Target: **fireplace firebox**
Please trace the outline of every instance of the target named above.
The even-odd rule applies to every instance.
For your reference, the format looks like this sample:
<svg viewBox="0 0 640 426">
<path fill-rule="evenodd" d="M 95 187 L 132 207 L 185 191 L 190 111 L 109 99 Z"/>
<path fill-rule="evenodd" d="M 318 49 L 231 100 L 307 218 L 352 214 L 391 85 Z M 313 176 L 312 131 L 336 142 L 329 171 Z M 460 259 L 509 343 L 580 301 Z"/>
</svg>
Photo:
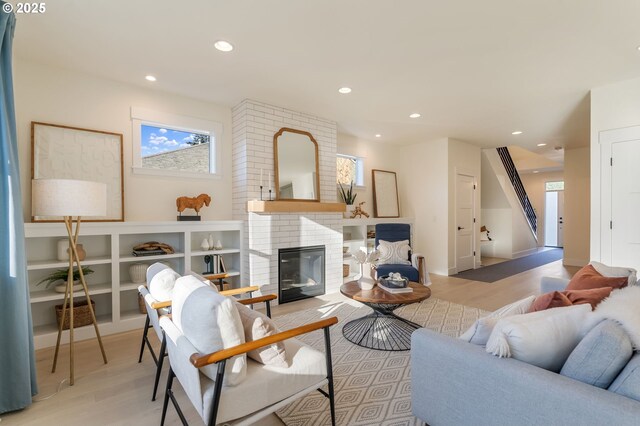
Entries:
<svg viewBox="0 0 640 426">
<path fill-rule="evenodd" d="M 285 303 L 321 295 L 325 293 L 325 246 L 312 246 L 308 247 L 288 248 L 279 250 L 278 275 L 278 289 L 279 303 Z"/>
</svg>

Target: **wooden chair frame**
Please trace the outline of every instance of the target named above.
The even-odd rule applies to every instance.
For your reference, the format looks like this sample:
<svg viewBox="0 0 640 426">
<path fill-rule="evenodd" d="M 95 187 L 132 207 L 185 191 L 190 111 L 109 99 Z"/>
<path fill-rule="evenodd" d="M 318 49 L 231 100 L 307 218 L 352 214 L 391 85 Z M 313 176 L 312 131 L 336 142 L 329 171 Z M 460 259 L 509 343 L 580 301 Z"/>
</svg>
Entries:
<svg viewBox="0 0 640 426">
<path fill-rule="evenodd" d="M 193 353 L 189 359 L 193 366 L 198 368 L 217 363 L 217 368 L 214 393 L 208 425 L 215 426 L 221 394 L 226 362 L 229 358 L 246 353 L 250 351 L 320 329 L 324 331 L 325 354 L 327 373 L 328 393 L 318 387 L 319 392 L 329 399 L 332 425 L 336 425 L 335 410 L 335 395 L 333 379 L 330 337 L 330 326 L 335 325 L 338 321 L 337 317 L 331 317 L 326 319 L 295 328 L 256 340 L 208 354 Z M 175 375 L 170 366 L 162 412 L 161 426 L 164 426 L 169 399 L 173 404 L 183 425 L 189 426 L 172 391 L 172 386 Z"/>
<path fill-rule="evenodd" d="M 143 331 L 138 363 L 142 361 L 145 345 L 148 349 L 156 366 L 156 372 L 152 397 L 152 401 L 155 401 L 164 359 L 168 354 L 166 350 L 166 338 L 163 331 L 162 334 L 161 346 L 158 355 L 154 350 L 148 337 L 149 329 L 153 327 L 150 323 L 149 315 L 147 314 Z M 237 300 L 239 303 L 253 307 L 253 304 L 265 302 L 266 306 L 267 317 L 271 317 L 270 301 L 274 300 L 278 297 L 274 295 L 268 295 L 251 298 L 252 293 L 259 290 L 260 286 L 249 286 L 218 292 L 225 296 L 235 296 L 248 293 L 250 298 Z M 157 310 L 171 307 L 171 301 L 151 303 L 151 308 Z"/>
</svg>

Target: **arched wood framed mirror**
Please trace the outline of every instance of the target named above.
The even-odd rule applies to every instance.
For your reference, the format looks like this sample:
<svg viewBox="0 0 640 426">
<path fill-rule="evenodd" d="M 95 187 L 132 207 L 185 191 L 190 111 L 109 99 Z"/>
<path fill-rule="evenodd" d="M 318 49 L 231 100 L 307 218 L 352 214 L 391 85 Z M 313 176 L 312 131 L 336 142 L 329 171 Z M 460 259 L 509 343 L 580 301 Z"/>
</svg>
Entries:
<svg viewBox="0 0 640 426">
<path fill-rule="evenodd" d="M 276 200 L 320 201 L 320 196 L 318 146 L 317 142 L 309 132 L 288 128 L 281 128 L 274 136 L 274 153 Z"/>
</svg>

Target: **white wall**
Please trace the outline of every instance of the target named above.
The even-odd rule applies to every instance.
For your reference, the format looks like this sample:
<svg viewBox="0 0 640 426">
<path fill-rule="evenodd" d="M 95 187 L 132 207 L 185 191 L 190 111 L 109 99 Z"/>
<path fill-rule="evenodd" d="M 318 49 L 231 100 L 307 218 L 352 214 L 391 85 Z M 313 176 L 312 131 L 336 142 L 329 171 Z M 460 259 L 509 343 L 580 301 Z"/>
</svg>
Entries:
<svg viewBox="0 0 640 426">
<path fill-rule="evenodd" d="M 573 149 L 566 149 L 564 162 L 565 194 L 565 208 L 564 235 L 565 239 L 564 250 L 564 265 L 583 266 L 590 261 L 589 245 L 590 235 L 590 170 L 589 166 L 590 156 L 590 147 Z"/>
<path fill-rule="evenodd" d="M 534 174 L 532 173 L 520 174 L 521 179 L 530 201 L 532 204 L 536 213 L 538 226 L 537 228 L 538 246 L 541 247 L 545 245 L 544 237 L 545 223 L 544 225 L 545 209 L 545 183 L 552 181 L 564 181 L 564 172 L 547 172 Z M 566 192 L 565 190 L 565 206 L 566 204 Z M 566 208 L 565 210 L 565 217 L 566 215 Z"/>
<path fill-rule="evenodd" d="M 476 180 L 476 194 L 474 202 L 476 222 L 474 226 L 476 261 L 476 267 L 480 266 L 481 253 L 480 252 L 480 243 L 481 203 L 481 148 L 458 140 L 448 138 L 448 164 L 449 170 L 448 174 L 449 208 L 448 245 L 448 264 L 449 274 L 456 274 L 456 236 L 457 232 L 456 213 L 456 174 L 460 173 L 474 176 Z"/>
<path fill-rule="evenodd" d="M 373 206 L 372 177 L 372 169 L 385 170 L 396 172 L 398 183 L 399 192 L 407 178 L 403 164 L 400 158 L 400 150 L 398 146 L 392 144 L 379 141 L 372 141 L 359 138 L 349 135 L 339 133 L 337 150 L 338 154 L 350 155 L 363 158 L 364 162 L 364 183 L 363 187 L 358 187 L 355 192 L 357 193 L 356 204 L 364 201 L 363 209 L 373 217 L 374 210 Z M 412 216 L 406 213 L 406 205 L 399 193 L 400 214 L 402 216 Z M 343 201 L 339 195 L 338 200 Z"/>
<path fill-rule="evenodd" d="M 142 86 L 130 85 L 95 77 L 69 70 L 18 60 L 14 62 L 15 94 L 23 202 L 26 221 L 30 221 L 31 211 L 31 159 L 31 121 L 37 121 L 119 133 L 123 134 L 125 210 L 125 221 L 150 221 L 175 220 L 176 214 L 175 199 L 182 195 L 193 196 L 205 192 L 212 196 L 211 206 L 200 211 L 204 220 L 231 219 L 231 112 L 230 108 L 171 94 Z M 140 107 L 161 112 L 200 118 L 221 123 L 224 127 L 222 138 L 222 179 L 201 179 L 138 175 L 132 174 L 132 127 L 130 112 L 131 106 Z"/>
<path fill-rule="evenodd" d="M 400 197 L 404 204 L 403 214 L 415 218 L 414 244 L 415 251 L 424 254 L 430 272 L 442 275 L 448 275 L 448 231 L 449 223 L 448 200 L 448 138 L 443 138 L 435 140 L 407 146 L 401 148 L 403 184 L 399 185 Z"/>
<path fill-rule="evenodd" d="M 602 224 L 607 222 L 610 218 L 603 218 L 601 214 L 601 157 L 599 139 L 599 132 L 619 128 L 640 125 L 640 77 L 597 88 L 591 90 L 591 140 L 590 145 L 591 181 L 590 258 L 594 260 L 601 260 L 601 232 L 608 232 Z"/>
<path fill-rule="evenodd" d="M 511 253 L 505 258 L 514 258 L 524 256 L 531 253 L 537 249 L 537 243 L 532 233 L 525 215 L 500 158 L 495 149 L 484 149 L 482 163 L 487 183 L 489 187 L 495 186 L 496 181 L 500 186 L 510 207 L 511 215 L 511 232 L 509 233 L 503 222 L 499 227 L 501 235 L 494 233 L 494 230 L 489 227 L 493 239 L 505 238 L 511 240 Z M 490 206 L 482 205 L 485 215 L 483 218 L 485 225 L 488 223 L 496 224 L 502 217 L 503 212 L 494 212 L 489 210 L 500 206 Z M 496 179 L 489 179 L 487 173 L 493 173 Z M 497 193 L 498 189 L 492 188 L 490 192 Z M 498 215 L 495 217 L 489 217 L 494 213 Z M 501 255 L 496 257 L 503 257 L 502 252 Z"/>
</svg>

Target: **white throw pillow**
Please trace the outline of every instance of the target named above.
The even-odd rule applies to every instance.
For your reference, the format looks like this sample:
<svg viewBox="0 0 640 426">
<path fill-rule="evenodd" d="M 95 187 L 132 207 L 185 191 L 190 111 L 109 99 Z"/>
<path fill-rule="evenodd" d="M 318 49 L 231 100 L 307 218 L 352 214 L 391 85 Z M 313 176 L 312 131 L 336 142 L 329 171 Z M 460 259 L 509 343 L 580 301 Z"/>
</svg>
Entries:
<svg viewBox="0 0 640 426">
<path fill-rule="evenodd" d="M 239 303 L 236 301 L 235 305 L 239 313 L 244 328 L 245 338 L 247 342 L 253 341 L 276 334 L 280 332 L 273 321 L 268 317 Z M 285 350 L 285 346 L 283 342 L 279 342 L 269 345 L 267 345 L 247 353 L 248 357 L 262 364 L 285 368 L 289 367 L 289 363 L 286 356 Z"/>
<path fill-rule="evenodd" d="M 595 325 L 590 304 L 584 304 L 557 308 L 505 318 L 498 321 L 486 345 L 486 351 L 500 357 L 512 357 L 521 361 L 555 372 L 559 372 L 569 355 L 588 331 Z"/>
<path fill-rule="evenodd" d="M 214 284 L 213 286 L 210 280 L 209 280 L 197 273 L 192 271 L 189 271 L 187 274 L 195 277 L 202 282 L 210 286 L 215 290 L 218 291 L 216 286 Z"/>
<path fill-rule="evenodd" d="M 172 319 L 176 326 L 201 354 L 208 354 L 245 343 L 244 330 L 239 314 L 232 299 L 221 295 L 211 287 L 205 284 L 191 274 L 178 279 L 175 286 L 172 307 Z M 226 361 L 224 384 L 231 386 L 239 384 L 246 376 L 246 353 L 231 358 Z M 218 366 L 212 364 L 201 368 L 202 373 L 215 381 Z"/>
<path fill-rule="evenodd" d="M 160 302 L 172 300 L 175 283 L 178 278 L 181 276 L 171 268 L 160 270 L 152 279 L 148 286 L 149 292 L 153 298 Z"/>
<path fill-rule="evenodd" d="M 408 240 L 404 240 L 395 242 L 390 242 L 382 240 L 379 240 L 379 244 L 377 249 L 379 253 L 379 257 L 378 264 L 402 264 L 409 265 L 412 263 L 408 260 L 411 248 Z"/>
<path fill-rule="evenodd" d="M 511 316 L 523 314 L 527 313 L 537 296 L 530 296 L 505 306 L 493 312 L 487 316 L 479 319 L 465 332 L 459 338 L 469 343 L 485 346 L 495 326 L 500 319 Z"/>
<path fill-rule="evenodd" d="M 640 287 L 635 285 L 612 291 L 610 296 L 602 301 L 596 308 L 594 312 L 595 317 L 599 319 L 610 319 L 619 323 L 629 336 L 633 344 L 634 350 L 640 350 Z"/>
<path fill-rule="evenodd" d="M 614 267 L 603 264 L 595 261 L 591 261 L 590 263 L 596 271 L 605 277 L 628 277 L 628 286 L 637 285 L 637 272 L 634 268 L 618 267 Z"/>
</svg>

